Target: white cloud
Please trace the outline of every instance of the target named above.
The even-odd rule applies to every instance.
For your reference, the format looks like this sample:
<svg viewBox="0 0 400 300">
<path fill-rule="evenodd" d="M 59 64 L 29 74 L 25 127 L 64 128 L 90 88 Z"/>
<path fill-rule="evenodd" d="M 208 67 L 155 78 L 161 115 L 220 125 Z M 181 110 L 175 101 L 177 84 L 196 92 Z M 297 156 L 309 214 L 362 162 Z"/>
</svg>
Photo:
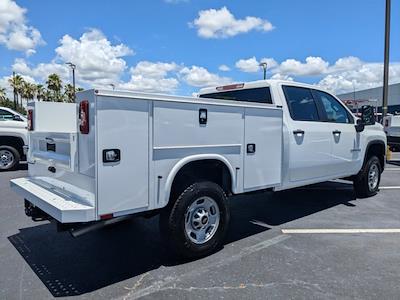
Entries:
<svg viewBox="0 0 400 300">
<path fill-rule="evenodd" d="M 28 55 L 35 53 L 35 48 L 39 45 L 45 44 L 39 31 L 35 28 L 27 25 L 27 21 L 25 17 L 27 10 L 21 7 L 12 0 L 0 0 L 0 44 L 4 44 L 8 49 L 20 51 L 24 51 Z"/>
<path fill-rule="evenodd" d="M 230 71 L 231 70 L 230 67 L 224 64 L 223 64 L 221 65 L 220 65 L 218 69 L 221 71 L 226 72 Z"/>
<path fill-rule="evenodd" d="M 153 92 L 170 93 L 175 92 L 179 85 L 179 81 L 176 77 L 176 71 L 180 68 L 177 64 L 173 62 L 169 63 L 161 62 L 157 62 L 141 61 L 134 67 L 130 68 L 131 77 L 129 82 L 121 82 L 118 86 L 118 88 L 131 90 L 145 92 Z"/>
<path fill-rule="evenodd" d="M 235 66 L 240 70 L 244 72 L 251 73 L 259 72 L 261 70 L 260 65 L 260 63 L 265 62 L 267 63 L 267 68 L 269 69 L 273 68 L 277 66 L 277 62 L 274 59 L 270 58 L 263 58 L 259 61 L 253 56 L 252 58 L 246 59 L 240 59 L 240 60 L 236 62 Z"/>
<path fill-rule="evenodd" d="M 286 75 L 303 76 L 313 76 L 322 74 L 326 73 L 328 69 L 329 63 L 325 61 L 320 57 L 314 57 L 310 56 L 306 58 L 305 63 L 299 61 L 294 59 L 288 59 L 282 62 L 279 66 L 274 72 L 279 73 Z"/>
<path fill-rule="evenodd" d="M 76 64 L 76 72 L 78 79 L 86 83 L 109 84 L 117 82 L 127 66 L 125 61 L 122 57 L 135 54 L 133 50 L 123 44 L 113 45 L 111 43 L 99 29 L 91 29 L 86 32 L 77 40 L 66 34 L 60 41 L 60 46 L 56 48 L 57 58 L 64 62 L 71 62 Z"/>
<path fill-rule="evenodd" d="M 271 75 L 271 79 L 276 80 L 283 80 L 291 81 L 295 80 L 291 77 L 287 75 L 279 74 L 281 73 L 278 73 L 274 74 L 272 77 Z"/>
<path fill-rule="evenodd" d="M 206 69 L 202 67 L 196 66 L 184 67 L 180 72 L 180 76 L 181 74 L 183 80 L 188 84 L 192 86 L 199 87 L 204 87 L 220 85 L 226 84 L 233 81 L 229 78 L 225 77 L 221 77 L 217 74 L 211 73 Z"/>
<path fill-rule="evenodd" d="M 241 33 L 246 33 L 253 30 L 268 32 L 274 29 L 273 25 L 267 20 L 252 16 L 248 16 L 243 19 L 236 19 L 234 15 L 225 6 L 220 9 L 213 9 L 203 10 L 199 12 L 199 17 L 193 21 L 190 25 L 195 27 L 199 36 L 203 38 L 226 38 L 234 36 Z"/>
</svg>

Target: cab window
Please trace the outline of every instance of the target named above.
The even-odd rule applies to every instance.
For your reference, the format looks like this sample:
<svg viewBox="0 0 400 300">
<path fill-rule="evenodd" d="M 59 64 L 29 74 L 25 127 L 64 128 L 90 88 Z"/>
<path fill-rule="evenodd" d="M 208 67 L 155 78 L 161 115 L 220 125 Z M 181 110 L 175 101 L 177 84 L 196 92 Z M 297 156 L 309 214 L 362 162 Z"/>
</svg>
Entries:
<svg viewBox="0 0 400 300">
<path fill-rule="evenodd" d="M 298 121 L 320 121 L 320 117 L 318 111 L 317 105 L 313 97 L 311 90 L 307 88 L 292 86 L 283 86 L 283 89 L 289 109 L 290 114 L 292 119 Z"/>
<path fill-rule="evenodd" d="M 314 93 L 317 100 L 321 102 L 323 111 L 325 114 L 326 120 L 327 122 L 342 123 L 351 123 L 353 122 L 352 118 L 348 112 L 339 101 L 332 96 L 327 93 L 318 90 L 314 90 Z"/>
<path fill-rule="evenodd" d="M 257 88 L 238 90 L 222 92 L 205 94 L 200 95 L 200 98 L 207 98 L 220 99 L 238 101 L 265 103 L 272 104 L 272 99 L 269 87 L 265 87 L 261 88 Z"/>
<path fill-rule="evenodd" d="M 14 116 L 15 115 L 10 112 L 5 110 L 0 109 L 0 120 L 13 120 Z"/>
</svg>

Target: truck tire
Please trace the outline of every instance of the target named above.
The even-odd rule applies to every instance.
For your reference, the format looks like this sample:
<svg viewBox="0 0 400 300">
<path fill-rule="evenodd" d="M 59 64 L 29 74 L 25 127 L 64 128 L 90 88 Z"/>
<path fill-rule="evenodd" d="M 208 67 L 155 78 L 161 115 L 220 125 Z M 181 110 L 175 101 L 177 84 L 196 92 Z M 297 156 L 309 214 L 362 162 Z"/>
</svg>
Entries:
<svg viewBox="0 0 400 300">
<path fill-rule="evenodd" d="M 357 197 L 362 198 L 370 197 L 376 194 L 378 190 L 381 177 L 382 168 L 379 160 L 376 156 L 372 156 L 368 158 L 368 159 L 360 172 L 358 173 L 353 182 L 353 184 Z"/>
<path fill-rule="evenodd" d="M 192 184 L 181 193 L 175 202 L 163 211 L 160 216 L 160 230 L 171 250 L 180 256 L 191 259 L 205 256 L 213 252 L 221 246 L 229 224 L 230 214 L 225 193 L 220 186 L 212 182 L 205 181 Z"/>
<path fill-rule="evenodd" d="M 20 158 L 20 154 L 14 147 L 2 145 L 0 147 L 0 171 L 12 170 L 13 169 L 18 165 Z"/>
</svg>

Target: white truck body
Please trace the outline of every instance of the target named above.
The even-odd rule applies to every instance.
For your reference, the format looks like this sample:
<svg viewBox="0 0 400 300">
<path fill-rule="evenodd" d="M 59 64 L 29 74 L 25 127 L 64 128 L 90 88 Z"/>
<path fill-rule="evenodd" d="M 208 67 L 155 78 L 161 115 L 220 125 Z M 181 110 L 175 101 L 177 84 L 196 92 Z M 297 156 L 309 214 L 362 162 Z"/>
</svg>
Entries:
<svg viewBox="0 0 400 300">
<path fill-rule="evenodd" d="M 31 203 L 62 223 L 87 222 L 160 209 L 167 207 L 176 176 L 184 167 L 193 162 L 214 161 L 221 163 L 228 172 L 229 193 L 236 194 L 266 189 L 281 190 L 356 175 L 361 170 L 369 146 L 373 144 L 386 148 L 386 137 L 380 124 L 366 126 L 364 132 L 355 132 L 356 120 L 348 109 L 335 98 L 345 111 L 347 123 L 294 120 L 285 95 L 286 87 L 299 88 L 310 91 L 325 93 L 314 86 L 291 82 L 269 80 L 225 87 L 221 90 L 247 90 L 267 88 L 271 95 L 271 103 L 188 97 L 102 90 L 89 90 L 77 94 L 77 103 L 88 101 L 88 108 L 89 134 L 81 134 L 78 123 L 78 108 L 76 104 L 46 103 L 33 103 L 33 119 L 34 129 L 31 133 L 28 156 L 29 168 L 29 177 L 11 180 L 11 187 Z M 200 97 L 218 92 L 222 88 L 201 90 Z M 115 162 L 103 162 L 110 157 L 117 157 Z"/>
<path fill-rule="evenodd" d="M 400 147 L 400 115 L 392 115 L 385 117 L 383 121 L 384 125 L 384 129 L 387 135 L 388 145 L 396 147 Z"/>
</svg>

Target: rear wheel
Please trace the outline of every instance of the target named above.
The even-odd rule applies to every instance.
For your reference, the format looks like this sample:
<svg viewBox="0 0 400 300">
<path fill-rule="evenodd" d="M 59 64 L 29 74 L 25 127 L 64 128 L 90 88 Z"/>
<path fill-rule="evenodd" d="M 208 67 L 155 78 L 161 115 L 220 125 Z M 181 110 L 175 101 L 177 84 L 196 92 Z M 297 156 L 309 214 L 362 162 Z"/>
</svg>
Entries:
<svg viewBox="0 0 400 300">
<path fill-rule="evenodd" d="M 220 186 L 212 182 L 202 182 L 192 184 L 184 191 L 180 195 L 173 205 L 163 211 L 160 216 L 160 228 L 170 247 L 175 252 L 181 256 L 189 258 L 195 258 L 204 256 L 211 253 L 221 246 L 228 226 L 230 216 L 225 193 Z"/>
<path fill-rule="evenodd" d="M 16 166 L 19 162 L 20 158 L 19 152 L 13 147 L 9 146 L 0 146 L 0 170 L 10 170 L 16 167 Z"/>
<path fill-rule="evenodd" d="M 363 198 L 372 196 L 376 194 L 379 188 L 380 179 L 382 170 L 379 159 L 375 156 L 371 156 L 367 161 L 362 169 L 356 177 L 353 182 L 353 183 L 357 197 Z"/>
</svg>

